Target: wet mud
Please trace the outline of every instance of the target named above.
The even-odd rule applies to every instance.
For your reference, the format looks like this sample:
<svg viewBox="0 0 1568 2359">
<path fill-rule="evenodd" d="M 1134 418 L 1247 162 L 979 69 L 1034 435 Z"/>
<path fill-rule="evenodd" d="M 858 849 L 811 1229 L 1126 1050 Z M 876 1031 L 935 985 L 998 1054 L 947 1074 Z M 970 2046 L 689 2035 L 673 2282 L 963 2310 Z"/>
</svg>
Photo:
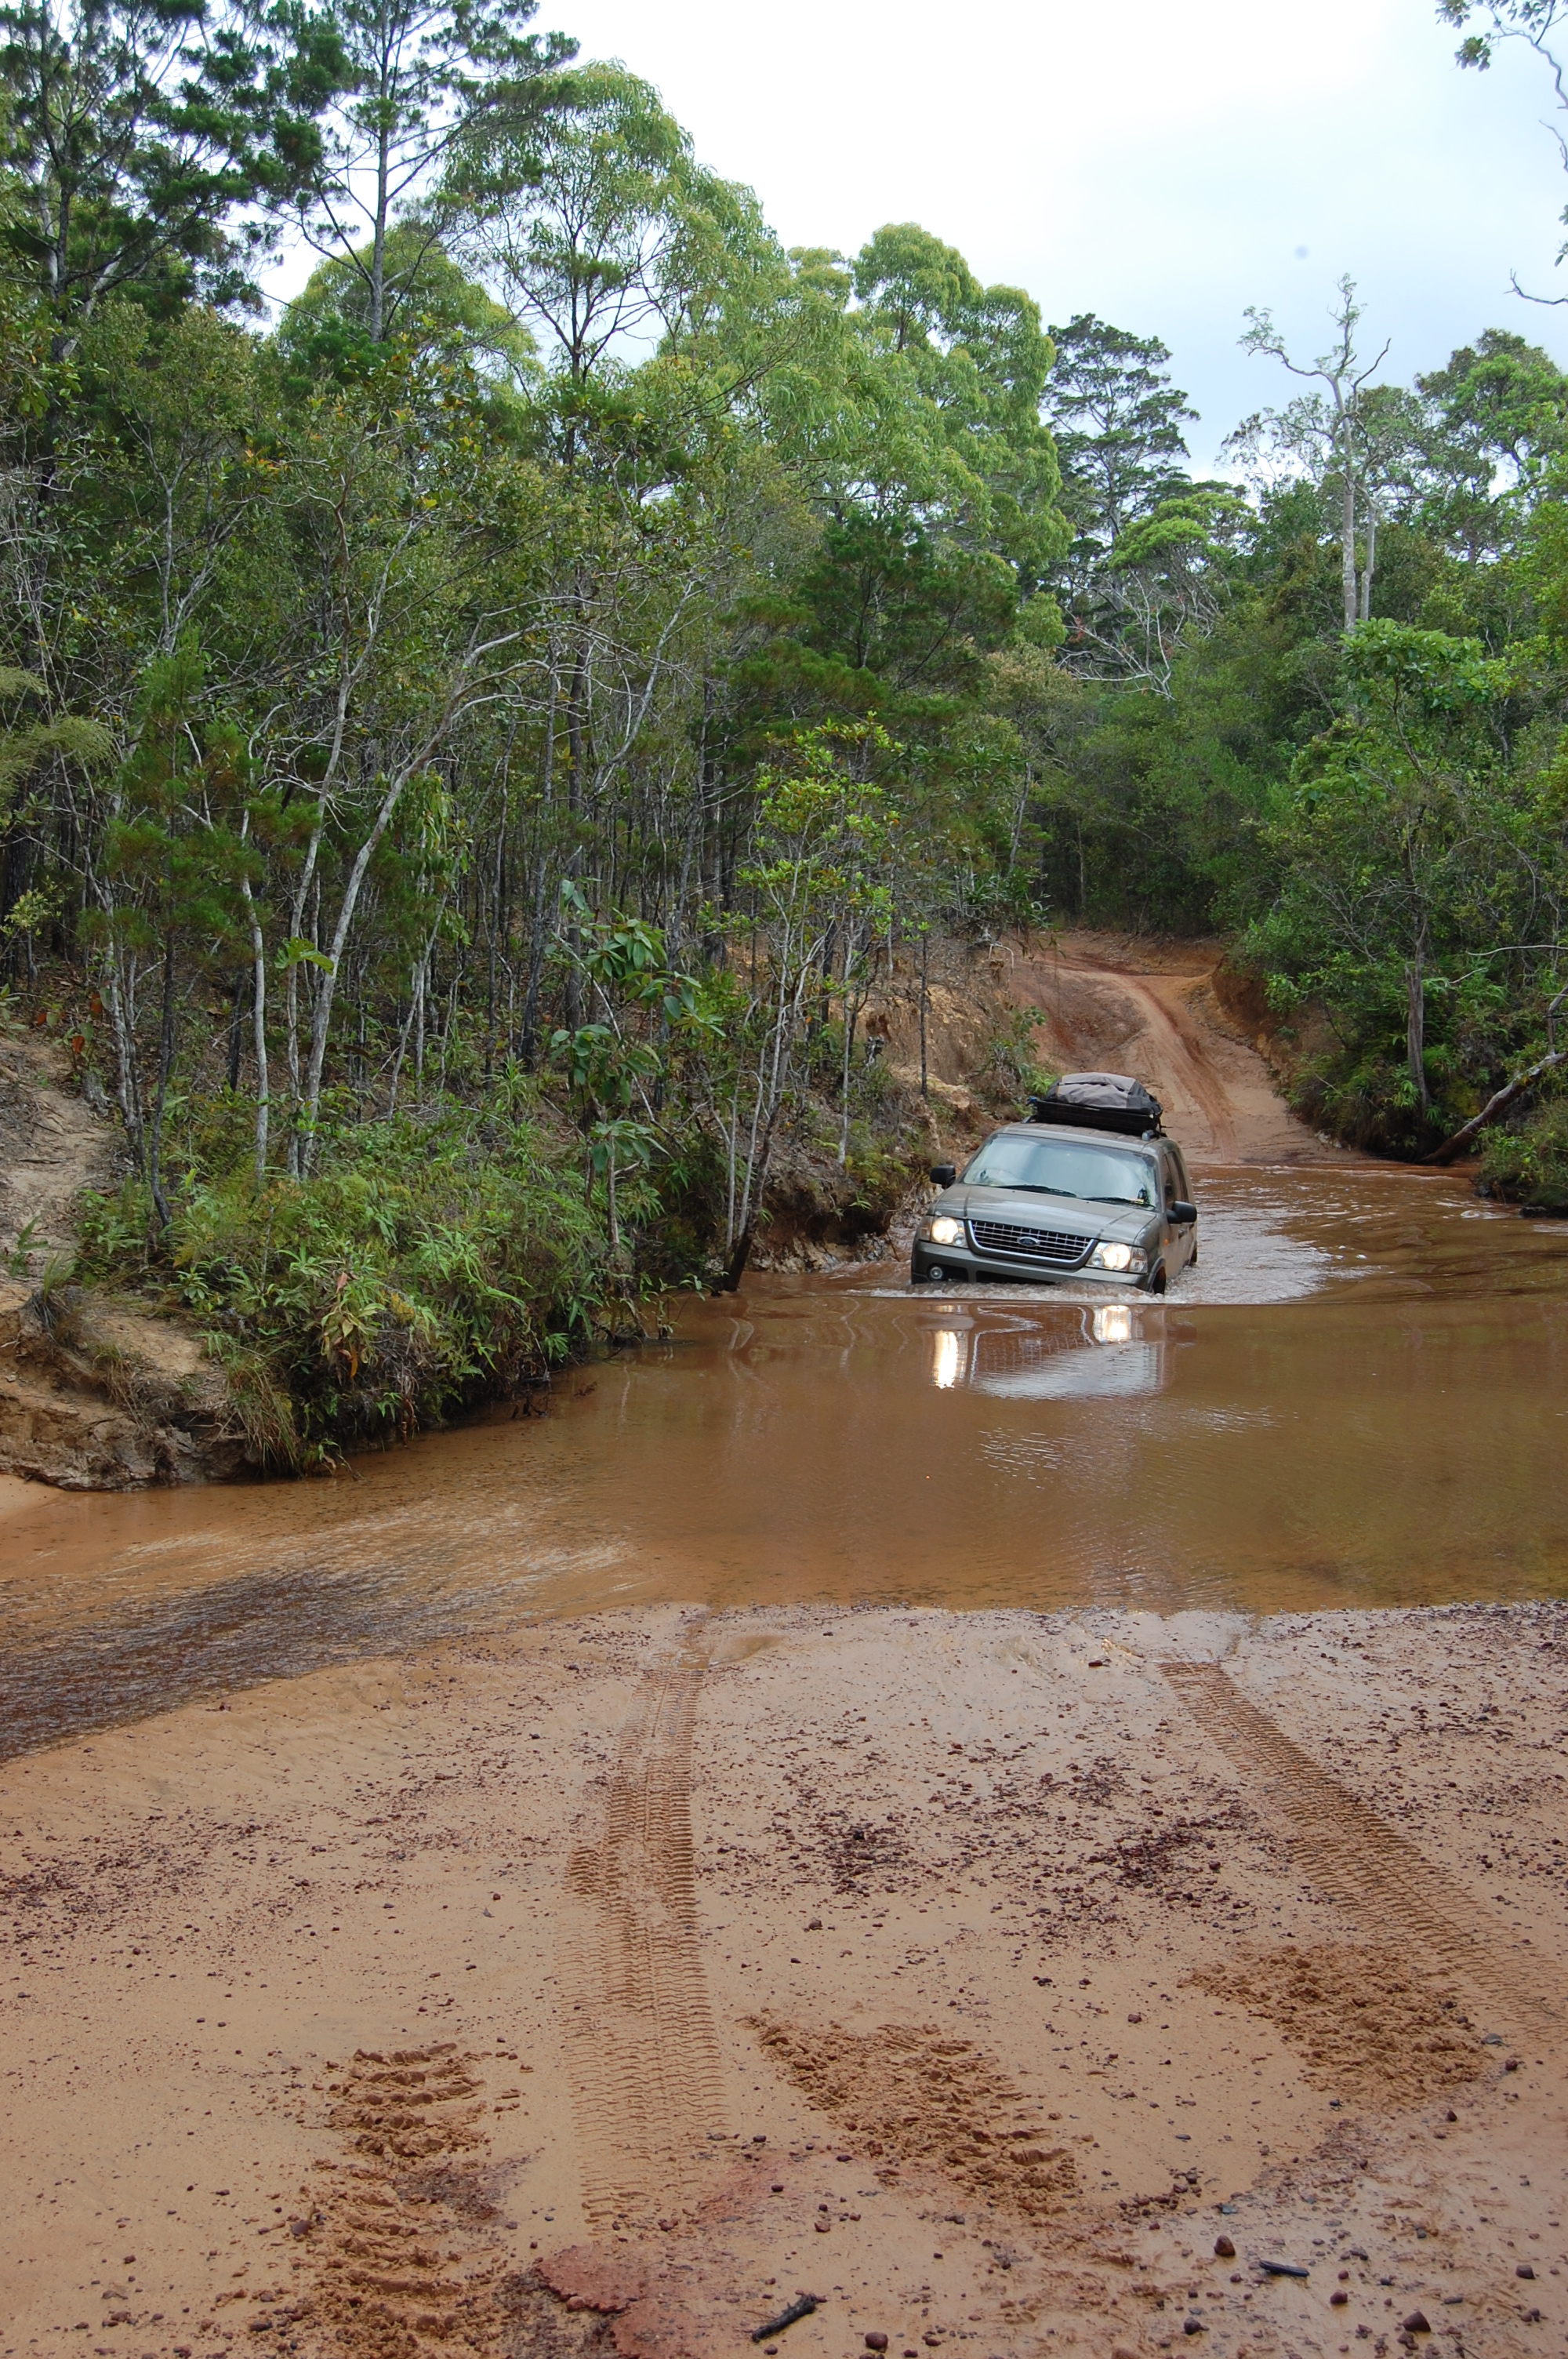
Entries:
<svg viewBox="0 0 1568 2359">
<path fill-rule="evenodd" d="M 789 2345 L 815 2359 L 962 2347 L 981 2359 L 1151 2359 L 1194 2338 L 1229 2359 L 1391 2349 L 1420 2314 L 1454 2356 L 1556 2350 L 1568 2332 L 1561 2157 L 1568 2115 L 1562 1742 L 1568 1685 L 1568 1607 L 1545 1603 L 1283 1616 L 812 1608 L 596 1614 L 373 1665 L 347 1664 L 10 1762 L 0 1772 L 0 1896 L 7 1928 L 0 2050 L 13 2077 L 0 2150 L 0 2348 L 170 2359 L 436 2359 L 446 2352 L 719 2359 L 808 2293 Z"/>
</svg>

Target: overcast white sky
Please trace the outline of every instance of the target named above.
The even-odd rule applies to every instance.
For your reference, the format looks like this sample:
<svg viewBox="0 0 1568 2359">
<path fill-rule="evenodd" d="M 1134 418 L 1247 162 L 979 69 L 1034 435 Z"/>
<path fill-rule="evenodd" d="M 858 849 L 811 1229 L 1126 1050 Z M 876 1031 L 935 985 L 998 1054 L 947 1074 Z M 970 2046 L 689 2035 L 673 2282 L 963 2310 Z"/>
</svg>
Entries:
<svg viewBox="0 0 1568 2359">
<path fill-rule="evenodd" d="M 794 0 L 781 8 L 719 0 L 542 0 L 537 23 L 574 34 L 584 56 L 617 56 L 659 88 L 708 165 L 753 187 L 784 243 L 856 249 L 880 223 L 913 219 L 961 249 L 980 277 L 1028 288 L 1050 321 L 1086 309 L 1172 346 L 1174 375 L 1204 416 L 1191 446 L 1202 465 L 1240 415 L 1287 390 L 1279 370 L 1236 349 L 1245 306 L 1266 303 L 1306 352 L 1321 350 L 1335 279 L 1346 269 L 1358 280 L 1377 339 L 1393 337 L 1386 373 L 1407 379 L 1490 323 L 1518 328 L 1568 364 L 1568 312 L 1530 308 L 1509 293 L 1509 270 L 1539 291 L 1568 293 L 1568 270 L 1552 272 L 1568 180 L 1547 130 L 1551 88 L 1532 59 L 1507 54 L 1487 76 L 1459 72 L 1432 0 L 1319 0 L 1311 10 L 1270 0 L 994 1 L 982 10 L 906 0 Z"/>
</svg>

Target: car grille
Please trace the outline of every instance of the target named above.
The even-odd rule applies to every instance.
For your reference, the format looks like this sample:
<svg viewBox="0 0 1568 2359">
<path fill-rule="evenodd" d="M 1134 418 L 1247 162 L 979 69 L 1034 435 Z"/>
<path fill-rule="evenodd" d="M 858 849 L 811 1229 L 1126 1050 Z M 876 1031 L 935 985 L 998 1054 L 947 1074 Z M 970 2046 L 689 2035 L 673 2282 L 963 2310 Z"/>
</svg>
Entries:
<svg viewBox="0 0 1568 2359">
<path fill-rule="evenodd" d="M 1015 1224 L 1001 1221 L 971 1219 L 968 1225 L 975 1249 L 1015 1258 L 1034 1259 L 1065 1266 L 1079 1263 L 1089 1251 L 1094 1240 L 1080 1234 Z"/>
</svg>

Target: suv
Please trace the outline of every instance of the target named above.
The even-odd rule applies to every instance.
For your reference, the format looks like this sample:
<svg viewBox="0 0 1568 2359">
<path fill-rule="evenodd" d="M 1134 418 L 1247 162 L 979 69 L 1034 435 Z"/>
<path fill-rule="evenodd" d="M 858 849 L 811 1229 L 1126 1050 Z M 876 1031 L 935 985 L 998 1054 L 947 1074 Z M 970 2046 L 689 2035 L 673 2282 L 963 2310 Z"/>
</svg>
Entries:
<svg viewBox="0 0 1568 2359">
<path fill-rule="evenodd" d="M 934 1166 L 931 1175 L 943 1190 L 917 1230 L 912 1256 L 912 1280 L 967 1279 L 988 1274 L 1038 1282 L 1068 1277 L 1164 1293 L 1168 1281 L 1197 1260 L 1196 1214 L 1181 1151 L 1165 1136 L 1120 1137 L 1096 1126 L 1035 1122 L 1011 1124 L 991 1135 L 959 1176 L 952 1165 Z"/>
</svg>

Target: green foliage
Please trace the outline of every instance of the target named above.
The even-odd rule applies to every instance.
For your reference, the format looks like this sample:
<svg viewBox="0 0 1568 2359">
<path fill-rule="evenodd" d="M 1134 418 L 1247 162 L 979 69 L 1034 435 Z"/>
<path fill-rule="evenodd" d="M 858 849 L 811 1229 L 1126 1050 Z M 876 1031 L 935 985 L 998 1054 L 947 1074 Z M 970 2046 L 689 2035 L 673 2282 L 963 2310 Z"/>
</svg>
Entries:
<svg viewBox="0 0 1568 2359">
<path fill-rule="evenodd" d="M 1515 1126 L 1491 1130 L 1484 1135 L 1480 1182 L 1485 1191 L 1540 1210 L 1559 1213 L 1568 1212 L 1568 1097 L 1555 1093 Z"/>
<path fill-rule="evenodd" d="M 332 22 L 304 9 L 180 5 L 143 8 L 127 0 L 77 5 L 74 0 L 10 0 L 0 11 L 0 83 L 7 102 L 7 163 L 11 197 L 3 230 L 12 264 L 47 301 L 59 341 L 67 343 L 103 300 L 127 290 L 154 310 L 171 310 L 200 288 L 231 299 L 250 292 L 249 266 L 268 242 L 257 201 L 287 201 L 308 186 L 321 148 L 318 120 L 344 71 Z"/>
<path fill-rule="evenodd" d="M 269 1457 L 300 1466 L 352 1443 L 402 1438 L 472 1401 L 514 1391 L 591 1340 L 611 1302 L 600 1234 L 576 1176 L 524 1105 L 482 1117 L 451 1109 L 436 1120 L 370 1125 L 341 1134 L 318 1177 L 302 1188 L 280 1177 L 258 1193 L 245 1164 L 190 1171 L 156 1257 L 148 1258 L 146 1190 L 136 1182 L 89 1201 L 82 1222 L 81 1277 L 166 1287 L 209 1334 L 254 1418 L 254 1435 Z"/>
<path fill-rule="evenodd" d="M 1030 1097 L 1045 1093 L 1056 1076 L 1054 1069 L 1038 1060 L 1036 1034 L 1046 1020 L 1044 1011 L 1022 1007 L 1006 1014 L 992 1029 L 977 1080 L 998 1111 L 1015 1117 L 1026 1112 Z"/>
</svg>

